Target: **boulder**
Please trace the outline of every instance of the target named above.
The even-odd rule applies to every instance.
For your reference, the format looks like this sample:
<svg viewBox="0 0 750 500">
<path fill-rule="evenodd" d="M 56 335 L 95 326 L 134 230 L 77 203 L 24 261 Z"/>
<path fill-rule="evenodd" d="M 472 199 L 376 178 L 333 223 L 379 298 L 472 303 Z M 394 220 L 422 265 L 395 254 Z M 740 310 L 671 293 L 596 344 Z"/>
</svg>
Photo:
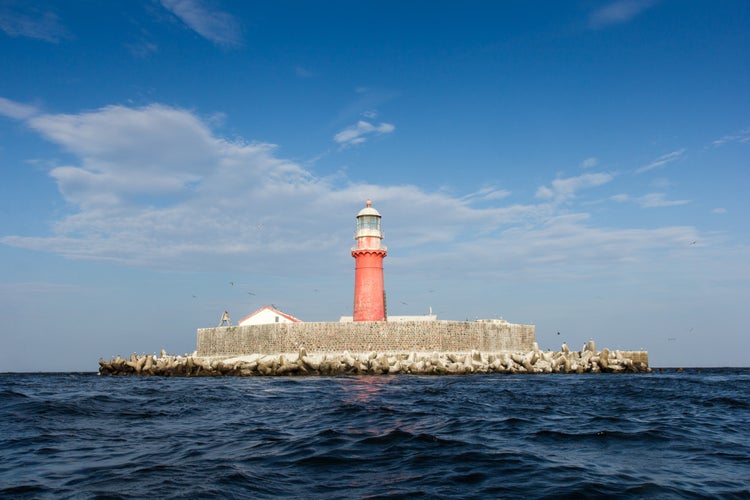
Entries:
<svg viewBox="0 0 750 500">
<path fill-rule="evenodd" d="M 286 354 L 270 355 L 254 354 L 237 358 L 200 357 L 196 355 L 170 356 L 163 349 L 160 356 L 149 354 L 139 355 L 134 353 L 127 358 L 117 356 L 108 361 L 99 359 L 99 375 L 219 376 L 290 375 L 386 374 L 448 374 L 491 373 L 637 373 L 650 371 L 647 364 L 640 361 L 641 355 L 636 356 L 619 350 L 611 351 L 606 348 L 596 353 L 594 341 L 588 341 L 579 352 L 572 352 L 564 343 L 560 351 L 543 351 L 535 344 L 528 352 L 482 352 L 477 349 L 461 352 L 432 352 L 428 354 L 416 351 L 390 353 L 384 352 L 353 353 L 346 351 L 339 353 L 310 355 L 303 345 L 292 357 Z"/>
<path fill-rule="evenodd" d="M 609 364 L 609 358 L 610 354 L 609 350 L 605 348 L 600 352 L 599 359 L 599 364 L 602 369 L 605 370 L 608 368 Z"/>
</svg>

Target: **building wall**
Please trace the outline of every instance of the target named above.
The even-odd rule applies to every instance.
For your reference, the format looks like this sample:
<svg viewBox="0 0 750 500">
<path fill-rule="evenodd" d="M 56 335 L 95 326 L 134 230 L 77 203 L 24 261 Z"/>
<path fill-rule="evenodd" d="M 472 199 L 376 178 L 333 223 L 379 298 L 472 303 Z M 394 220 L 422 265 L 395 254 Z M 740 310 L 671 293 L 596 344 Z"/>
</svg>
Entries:
<svg viewBox="0 0 750 500">
<path fill-rule="evenodd" d="M 270 324 L 279 323 L 292 323 L 293 321 L 277 311 L 269 309 L 264 309 L 251 316 L 240 320 L 238 324 L 241 326 L 250 325 Z"/>
<path fill-rule="evenodd" d="M 320 352 L 412 352 L 467 352 L 474 350 L 485 352 L 516 351 L 530 351 L 535 341 L 535 326 L 514 324 L 501 321 L 469 322 L 445 321 L 415 321 L 394 323 L 384 322 L 365 322 L 339 323 L 331 322 L 274 324 L 204 328 L 197 331 L 197 356 L 261 354 L 275 354 L 296 351 L 303 346 L 309 353 Z"/>
</svg>

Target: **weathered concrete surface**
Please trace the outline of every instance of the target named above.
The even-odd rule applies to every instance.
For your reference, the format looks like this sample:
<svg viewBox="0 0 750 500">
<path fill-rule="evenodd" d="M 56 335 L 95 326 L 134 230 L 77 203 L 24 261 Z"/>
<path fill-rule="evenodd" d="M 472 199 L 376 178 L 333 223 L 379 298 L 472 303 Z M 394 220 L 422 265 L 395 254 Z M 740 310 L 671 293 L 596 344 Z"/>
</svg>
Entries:
<svg viewBox="0 0 750 500">
<path fill-rule="evenodd" d="M 473 350 L 484 352 L 517 351 L 527 351 L 532 349 L 535 341 L 535 325 L 512 324 L 502 320 L 486 320 L 467 322 L 452 321 L 362 322 L 337 323 L 333 322 L 275 324 L 206 328 L 197 330 L 197 356 L 237 356 L 251 354 L 271 354 L 296 352 L 303 347 L 308 353 L 367 352 L 409 353 L 414 352 L 469 352 Z"/>
</svg>

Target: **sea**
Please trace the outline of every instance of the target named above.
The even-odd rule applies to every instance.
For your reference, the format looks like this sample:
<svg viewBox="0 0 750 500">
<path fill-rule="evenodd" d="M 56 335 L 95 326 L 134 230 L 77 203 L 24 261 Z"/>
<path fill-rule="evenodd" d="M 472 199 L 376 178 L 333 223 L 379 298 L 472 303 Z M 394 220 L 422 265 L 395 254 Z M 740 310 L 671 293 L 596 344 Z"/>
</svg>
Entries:
<svg viewBox="0 0 750 500">
<path fill-rule="evenodd" d="M 110 377 L 89 373 L 0 374 L 0 498 L 293 498 L 297 499 L 322 498 L 750 498 L 750 369 L 665 369 L 646 374 L 278 377 L 163 378 L 159 377 Z"/>
</svg>

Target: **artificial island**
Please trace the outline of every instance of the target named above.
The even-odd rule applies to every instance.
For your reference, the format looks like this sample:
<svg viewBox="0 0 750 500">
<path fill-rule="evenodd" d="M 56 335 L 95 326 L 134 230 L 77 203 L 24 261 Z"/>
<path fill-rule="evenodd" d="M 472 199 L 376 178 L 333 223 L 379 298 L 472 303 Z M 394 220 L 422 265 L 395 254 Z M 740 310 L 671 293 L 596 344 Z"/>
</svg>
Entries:
<svg viewBox="0 0 750 500">
<path fill-rule="evenodd" d="M 540 350 L 536 341 L 534 325 L 514 324 L 502 319 L 480 319 L 472 321 L 440 321 L 433 313 L 421 316 L 389 316 L 387 312 L 383 265 L 388 250 L 382 243 L 381 216 L 369 200 L 356 216 L 355 246 L 350 250 L 355 262 L 353 316 L 342 316 L 338 322 L 304 322 L 271 306 L 265 306 L 241 320 L 238 325 L 231 325 L 225 313 L 219 326 L 197 329 L 197 349 L 192 355 L 174 356 L 162 351 L 160 356 L 148 354 L 99 361 L 100 375 L 229 376 L 333 375 L 348 374 L 356 375 L 407 374 L 431 375 L 481 373 L 637 373 L 650 371 L 647 351 L 598 350 L 591 340 L 578 351 L 572 351 L 564 343 L 558 352 Z"/>
</svg>

